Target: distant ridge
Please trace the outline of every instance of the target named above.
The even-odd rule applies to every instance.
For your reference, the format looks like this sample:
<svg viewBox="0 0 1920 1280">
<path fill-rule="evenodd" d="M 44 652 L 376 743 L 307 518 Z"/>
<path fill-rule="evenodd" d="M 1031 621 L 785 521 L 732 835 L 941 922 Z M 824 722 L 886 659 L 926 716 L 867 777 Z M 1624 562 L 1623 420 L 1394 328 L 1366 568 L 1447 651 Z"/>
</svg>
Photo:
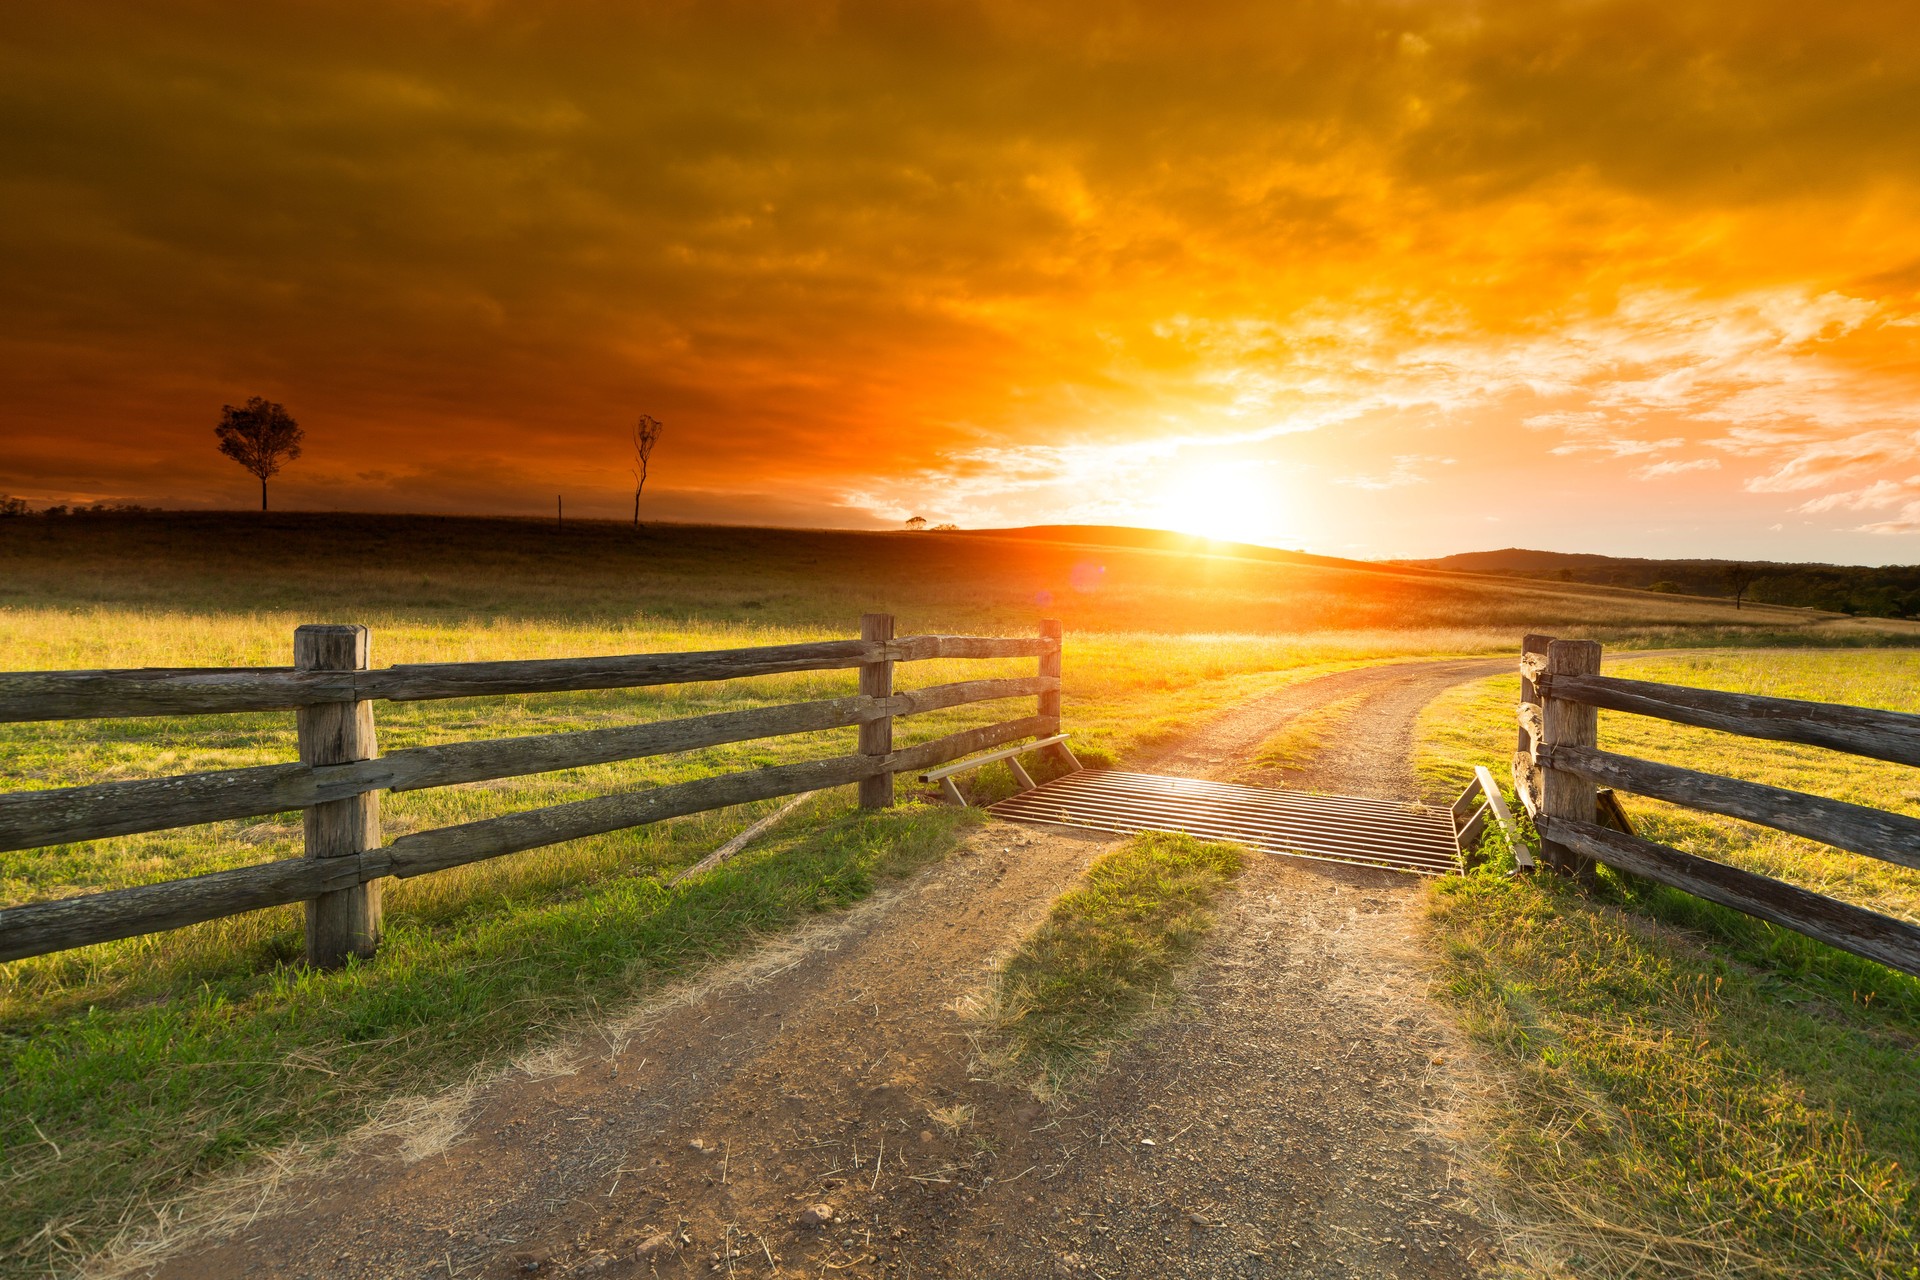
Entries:
<svg viewBox="0 0 1920 1280">
<path fill-rule="evenodd" d="M 984 536 L 1077 545 L 1122 547 L 1342 568 L 1371 570 L 1392 569 L 1399 565 L 1326 556 L 1166 530 L 1124 526 L 1081 524 L 1050 524 L 1018 527 L 973 529 L 953 531 L 972 536 Z"/>
<path fill-rule="evenodd" d="M 1872 617 L 1920 617 L 1920 566 L 1863 566 L 1720 559 L 1653 559 L 1508 548 L 1428 559 L 1405 559 L 1392 562 L 1414 568 L 1679 592 L 1692 595 L 1729 597 L 1733 594 L 1724 576 L 1730 567 L 1741 564 L 1759 574 L 1747 597 L 1755 602 L 1799 606 Z"/>
</svg>

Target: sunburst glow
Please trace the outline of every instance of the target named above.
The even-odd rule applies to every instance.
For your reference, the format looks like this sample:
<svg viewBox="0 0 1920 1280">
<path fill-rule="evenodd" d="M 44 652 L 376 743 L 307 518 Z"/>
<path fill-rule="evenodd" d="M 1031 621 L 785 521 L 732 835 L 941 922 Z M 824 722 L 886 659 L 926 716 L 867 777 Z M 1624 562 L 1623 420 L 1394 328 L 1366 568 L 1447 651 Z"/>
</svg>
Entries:
<svg viewBox="0 0 1920 1280">
<path fill-rule="evenodd" d="M 1280 486 L 1270 467 L 1222 462 L 1190 467 L 1173 473 L 1153 506 L 1148 524 L 1225 541 L 1272 542 L 1285 524 L 1285 505 Z"/>
</svg>

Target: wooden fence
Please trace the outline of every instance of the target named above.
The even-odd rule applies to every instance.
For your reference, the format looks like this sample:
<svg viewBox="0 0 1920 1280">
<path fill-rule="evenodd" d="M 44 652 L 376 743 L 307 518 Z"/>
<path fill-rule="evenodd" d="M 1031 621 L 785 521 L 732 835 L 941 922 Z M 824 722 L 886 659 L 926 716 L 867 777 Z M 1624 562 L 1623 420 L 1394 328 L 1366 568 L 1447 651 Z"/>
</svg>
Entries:
<svg viewBox="0 0 1920 1280">
<path fill-rule="evenodd" d="M 1601 676 L 1599 643 L 1528 635 L 1522 648 L 1519 745 L 1514 760 L 1515 785 L 1541 836 L 1541 861 L 1564 873 L 1587 876 L 1596 861 L 1788 928 L 1845 950 L 1920 977 L 1920 927 L 1787 884 L 1650 841 L 1599 821 L 1598 785 L 1760 824 L 1910 868 L 1920 868 L 1920 820 L 1863 806 L 1607 752 L 1597 745 L 1598 709 L 1628 712 L 1755 738 L 1814 745 L 1877 760 L 1920 766 L 1920 716 L 1848 706 L 1732 693 Z"/>
<path fill-rule="evenodd" d="M 302 809 L 306 855 L 189 878 L 0 909 L 0 962 L 157 931 L 295 901 L 307 903 L 307 959 L 323 967 L 373 953 L 380 935 L 380 883 L 721 807 L 853 783 L 865 808 L 892 804 L 894 774 L 915 772 L 1005 743 L 1059 732 L 1061 627 L 1049 620 L 1033 638 L 924 635 L 895 638 L 890 614 L 863 616 L 860 639 L 713 651 L 516 661 L 423 664 L 369 668 L 369 633 L 361 626 L 302 626 L 295 631 L 292 668 L 102 670 L 0 673 L 0 722 L 294 710 L 298 729 L 298 762 L 61 789 L 0 793 L 0 850 L 16 850 Z M 373 702 L 649 687 L 838 668 L 859 670 L 858 695 L 610 728 L 376 752 Z M 618 793 L 407 835 L 382 843 L 377 794 L 511 777 L 693 750 L 739 741 L 858 726 L 857 753 Z M 1037 714 L 951 734 L 900 751 L 892 747 L 893 719 L 956 705 L 1037 696 Z M 1032 677 L 972 680 L 899 692 L 892 685 L 898 661 L 1037 657 L 1038 673 Z"/>
</svg>

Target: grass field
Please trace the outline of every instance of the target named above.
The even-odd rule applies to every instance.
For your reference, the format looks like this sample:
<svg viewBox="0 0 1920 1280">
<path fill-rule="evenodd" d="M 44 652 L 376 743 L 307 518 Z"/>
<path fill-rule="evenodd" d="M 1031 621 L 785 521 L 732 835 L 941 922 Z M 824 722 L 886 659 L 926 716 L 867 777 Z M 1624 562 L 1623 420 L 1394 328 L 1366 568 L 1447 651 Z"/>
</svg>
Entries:
<svg viewBox="0 0 1920 1280">
<path fill-rule="evenodd" d="M 1042 925 L 1018 947 L 996 973 L 988 1003 L 978 1014 L 985 1030 L 982 1055 L 991 1068 L 1017 1078 L 1041 1097 L 1052 1097 L 1086 1079 L 1107 1049 L 1157 1004 L 1171 996 L 1174 973 L 1212 927 L 1212 902 L 1243 868 L 1245 852 L 1235 845 L 1201 841 L 1184 834 L 1140 833 L 1092 863 L 1079 886 L 1058 898 Z"/>
<path fill-rule="evenodd" d="M 1499 858 L 1475 876 L 1440 886 L 1432 917 L 1445 990 L 1504 1071 L 1505 1099 L 1490 1115 L 1487 1147 L 1529 1239 L 1573 1275 L 1920 1276 L 1920 981 L 1659 886 L 1604 875 L 1600 893 L 1586 898 L 1553 876 L 1506 879 L 1511 863 Z M 1599 743 L 1608 749 L 1917 815 L 1920 786 L 1910 769 L 1793 745 L 1758 742 L 1602 711 Z M 1649 838 L 1803 885 L 1906 920 L 1920 921 L 1920 873 L 1737 822 L 1628 797 L 1628 813 Z M 1768 653 L 1644 660 L 1619 669 L 1633 678 L 1920 712 L 1920 654 Z M 1463 685 L 1434 702 L 1424 717 L 1419 764 L 1436 800 L 1476 761 L 1499 767 L 1513 748 L 1514 677 Z"/>
<path fill-rule="evenodd" d="M 357 620 L 373 628 L 373 664 L 725 647 L 852 635 L 860 611 L 891 609 L 902 630 L 1029 634 L 1042 616 L 1067 622 L 1065 720 L 1085 757 L 1120 759 L 1248 696 L 1359 662 L 1512 650 L 1524 629 L 1581 629 L 1619 645 L 1911 643 L 1915 628 L 1605 589 L 1503 584 L 1483 578 L 964 536 L 884 535 L 386 518 L 198 515 L 0 520 L 0 640 L 10 669 L 286 664 L 296 624 Z M 668 890 L 663 881 L 765 810 L 716 812 L 391 885 L 382 957 L 337 975 L 311 975 L 298 966 L 299 911 L 286 908 L 0 967 L 0 1264 L 26 1274 L 138 1228 L 199 1180 L 282 1143 L 323 1140 L 363 1120 L 396 1094 L 432 1089 L 530 1050 L 604 1009 L 941 854 L 967 816 L 918 803 L 876 816 L 824 795 L 733 869 Z M 1 788 L 53 787 L 292 759 L 291 714 L 0 726 Z M 851 672 L 649 690 L 378 705 L 382 749 L 606 725 L 853 692 Z M 298 853 L 298 817 L 291 814 L 0 856 L 0 905 L 166 879 Z M 845 732 L 381 798 L 389 836 L 625 788 L 842 752 L 853 742 Z M 919 716 L 895 730 L 902 744 L 1020 713 L 1022 703 Z M 901 686 L 1032 670 L 1021 662 L 904 664 Z"/>
</svg>

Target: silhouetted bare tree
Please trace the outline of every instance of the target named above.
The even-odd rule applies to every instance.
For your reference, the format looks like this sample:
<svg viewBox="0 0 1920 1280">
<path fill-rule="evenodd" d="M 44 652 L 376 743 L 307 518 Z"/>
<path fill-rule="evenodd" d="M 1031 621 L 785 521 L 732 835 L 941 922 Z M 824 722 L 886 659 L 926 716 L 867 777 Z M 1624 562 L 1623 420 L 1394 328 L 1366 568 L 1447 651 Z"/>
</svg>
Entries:
<svg viewBox="0 0 1920 1280">
<path fill-rule="evenodd" d="M 304 432 L 280 404 L 252 396 L 243 407 L 223 405 L 221 422 L 216 429 L 220 452 L 260 479 L 262 512 L 267 511 L 267 480 L 279 472 L 283 463 L 299 458 Z"/>
<path fill-rule="evenodd" d="M 632 432 L 632 445 L 635 461 L 631 469 L 635 480 L 633 524 L 636 529 L 640 526 L 639 516 L 642 491 L 647 477 L 651 455 L 663 428 L 663 424 L 652 416 L 642 414 Z"/>
<path fill-rule="evenodd" d="M 928 523 L 926 519 L 920 516 L 915 516 L 908 519 L 905 523 L 905 528 L 910 531 L 920 531 L 925 529 Z"/>
<path fill-rule="evenodd" d="M 1736 610 L 1740 609 L 1743 597 L 1761 575 L 1760 571 L 1751 566 L 1740 564 L 1728 565 L 1722 572 L 1723 581 L 1734 594 Z"/>
</svg>

